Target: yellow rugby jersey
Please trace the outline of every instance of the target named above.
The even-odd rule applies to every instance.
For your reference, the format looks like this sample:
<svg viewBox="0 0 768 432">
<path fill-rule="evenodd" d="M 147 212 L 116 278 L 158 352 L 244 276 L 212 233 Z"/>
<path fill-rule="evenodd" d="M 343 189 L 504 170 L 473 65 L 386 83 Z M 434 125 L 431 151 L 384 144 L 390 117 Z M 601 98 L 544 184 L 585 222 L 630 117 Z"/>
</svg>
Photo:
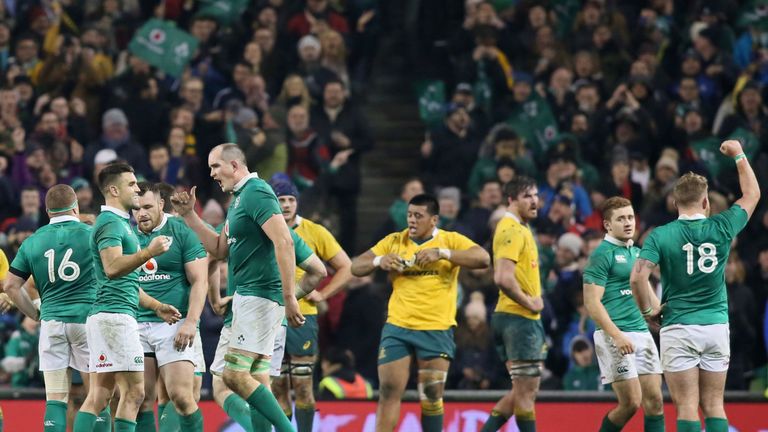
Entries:
<svg viewBox="0 0 768 432">
<path fill-rule="evenodd" d="M 323 226 L 307 219 L 296 216 L 296 224 L 293 228 L 296 233 L 322 261 L 327 262 L 339 253 L 342 249 L 340 245 L 329 231 Z M 303 315 L 317 315 L 318 311 L 314 304 L 305 299 L 299 299 L 300 310 Z M 298 262 L 296 268 L 295 280 L 298 281 L 303 277 L 305 271 L 298 266 Z"/>
<path fill-rule="evenodd" d="M 538 249 L 532 233 L 529 227 L 520 223 L 512 213 L 507 212 L 497 225 L 494 235 L 493 244 L 494 261 L 503 258 L 516 262 L 515 277 L 523 292 L 534 297 L 541 295 L 541 287 L 540 283 Z M 500 290 L 498 302 L 495 311 L 513 314 L 532 319 L 540 319 L 540 314 L 534 313 L 518 304 Z"/>
<path fill-rule="evenodd" d="M 460 267 L 446 260 L 440 260 L 423 268 L 414 264 L 401 273 L 391 272 L 393 292 L 389 301 L 387 323 L 413 330 L 446 330 L 456 325 L 457 281 Z M 371 250 L 376 256 L 395 254 L 407 261 L 414 259 L 416 253 L 424 249 L 443 248 L 454 250 L 466 250 L 477 245 L 466 237 L 458 233 L 435 229 L 431 239 L 421 244 L 410 240 L 407 229 L 400 232 L 390 234 L 375 245 Z"/>
<path fill-rule="evenodd" d="M 5 254 L 1 249 L 0 252 L 0 281 L 4 280 L 6 277 L 9 271 L 9 263 L 7 258 Z"/>
</svg>

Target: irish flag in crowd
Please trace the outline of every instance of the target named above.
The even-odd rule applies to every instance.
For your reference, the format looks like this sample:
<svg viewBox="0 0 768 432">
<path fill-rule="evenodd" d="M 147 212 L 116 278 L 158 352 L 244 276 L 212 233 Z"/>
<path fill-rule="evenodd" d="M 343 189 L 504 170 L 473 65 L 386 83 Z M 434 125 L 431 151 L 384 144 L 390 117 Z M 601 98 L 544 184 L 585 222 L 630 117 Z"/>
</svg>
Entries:
<svg viewBox="0 0 768 432">
<path fill-rule="evenodd" d="M 194 54 L 198 44 L 198 40 L 188 33 L 176 27 L 174 23 L 157 19 L 150 19 L 135 34 L 129 45 L 130 52 L 163 71 L 175 77 L 179 77 Z"/>
</svg>

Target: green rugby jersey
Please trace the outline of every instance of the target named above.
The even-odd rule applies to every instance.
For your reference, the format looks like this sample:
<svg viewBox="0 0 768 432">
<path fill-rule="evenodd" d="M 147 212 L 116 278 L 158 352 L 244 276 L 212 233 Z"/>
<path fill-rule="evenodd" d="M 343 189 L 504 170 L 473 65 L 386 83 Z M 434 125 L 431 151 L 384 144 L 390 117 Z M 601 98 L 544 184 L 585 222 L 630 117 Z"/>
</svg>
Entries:
<svg viewBox="0 0 768 432">
<path fill-rule="evenodd" d="M 90 311 L 90 316 L 101 312 L 127 314 L 135 317 L 138 308 L 139 296 L 139 268 L 121 277 L 110 280 L 106 276 L 100 256 L 100 251 L 110 247 L 122 247 L 122 255 L 131 255 L 137 253 L 139 249 L 139 242 L 129 223 L 129 214 L 120 210 L 107 206 L 102 206 L 93 228 L 90 245 L 92 255 L 97 289 L 96 300 Z"/>
<path fill-rule="evenodd" d="M 648 331 L 647 325 L 633 297 L 629 282 L 631 271 L 640 249 L 633 246 L 629 247 L 623 242 L 607 234 L 606 237 L 590 256 L 588 264 L 584 271 L 583 282 L 604 287 L 604 293 L 601 301 L 613 323 L 623 332 L 641 332 Z"/>
<path fill-rule="evenodd" d="M 747 212 L 736 204 L 716 216 L 708 218 L 703 215 L 684 217 L 654 229 L 647 238 L 640 253 L 640 258 L 658 264 L 661 270 L 662 288 L 662 302 L 665 306 L 662 312 L 662 327 L 674 324 L 701 325 L 728 323 L 728 309 L 727 294 L 724 275 L 732 241 L 745 226 L 748 220 Z"/>
<path fill-rule="evenodd" d="M 189 295 L 191 286 L 186 275 L 185 264 L 207 256 L 203 246 L 193 231 L 180 219 L 164 213 L 160 224 L 151 232 L 146 234 L 136 227 L 134 229 L 142 249 L 146 248 L 154 238 L 161 235 L 171 238 L 172 242 L 168 251 L 156 257 L 152 258 L 140 267 L 139 283 L 146 293 L 161 302 L 175 306 L 185 318 L 188 311 Z M 152 310 L 139 308 L 137 318 L 138 322 L 164 322 Z"/>
<path fill-rule="evenodd" d="M 41 298 L 41 320 L 53 320 L 69 323 L 85 323 L 90 308 L 96 297 L 96 287 L 92 256 L 89 243 L 92 231 L 92 227 L 79 221 L 76 216 L 60 216 L 51 218 L 49 224 L 39 229 L 23 242 L 16 256 L 10 266 L 10 272 L 25 280 L 32 274 Z"/>
<path fill-rule="evenodd" d="M 275 215 L 283 215 L 277 199 L 270 186 L 253 172 L 234 186 L 233 198 L 227 214 L 224 230 L 229 246 L 229 264 L 232 268 L 233 280 L 240 295 L 260 297 L 283 304 L 281 281 L 273 244 L 261 227 L 270 218 Z"/>
</svg>

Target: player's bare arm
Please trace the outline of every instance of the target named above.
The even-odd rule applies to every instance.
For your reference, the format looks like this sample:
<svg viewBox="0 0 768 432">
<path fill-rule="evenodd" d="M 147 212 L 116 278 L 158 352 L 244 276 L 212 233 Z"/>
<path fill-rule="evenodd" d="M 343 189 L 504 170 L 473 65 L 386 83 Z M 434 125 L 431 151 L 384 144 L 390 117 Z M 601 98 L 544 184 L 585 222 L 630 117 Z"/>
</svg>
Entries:
<svg viewBox="0 0 768 432">
<path fill-rule="evenodd" d="M 744 155 L 742 147 L 739 141 L 735 140 L 725 140 L 720 147 L 720 151 L 727 156 L 735 159 L 742 196 L 736 203 L 746 211 L 749 217 L 751 217 L 760 199 L 761 195 L 759 185 L 754 172 L 748 160 Z"/>
<path fill-rule="evenodd" d="M 595 322 L 606 334 L 612 338 L 615 346 L 622 355 L 634 353 L 635 349 L 634 345 L 618 328 L 611 319 L 607 311 L 601 301 L 605 291 L 605 287 L 595 284 L 585 283 L 583 286 L 583 295 L 585 308 L 590 316 Z"/>
<path fill-rule="evenodd" d="M 642 314 L 647 319 L 657 317 L 660 312 L 660 307 L 654 308 L 653 303 L 653 298 L 656 295 L 651 295 L 650 288 L 650 276 L 657 264 L 645 259 L 638 258 L 635 263 L 630 278 L 630 285 L 634 297 Z"/>
<path fill-rule="evenodd" d="M 123 255 L 122 247 L 118 246 L 110 247 L 100 250 L 100 256 L 106 277 L 110 279 L 116 279 L 124 276 L 130 273 L 143 264 L 151 258 L 165 253 L 169 249 L 171 242 L 166 236 L 158 236 L 152 240 L 147 248 L 130 255 Z"/>
<path fill-rule="evenodd" d="M 297 295 L 307 298 L 317 292 L 313 290 L 327 275 L 327 271 L 324 264 L 317 255 L 313 254 L 298 266 L 306 272 L 298 283 Z"/>
<path fill-rule="evenodd" d="M 534 313 L 540 313 L 544 306 L 542 297 L 532 297 L 523 292 L 515 277 L 515 271 L 516 263 L 512 260 L 501 258 L 496 261 L 494 272 L 494 282 L 504 294 L 522 306 Z"/>
<path fill-rule="evenodd" d="M 383 270 L 389 272 L 393 271 L 399 273 L 405 270 L 405 265 L 402 259 L 397 254 L 389 254 L 378 257 L 370 250 L 369 250 L 364 253 L 353 260 L 352 263 L 351 271 L 354 276 L 361 277 L 371 274 L 378 266 Z M 377 263 L 377 258 L 380 258 Z"/>
<path fill-rule="evenodd" d="M 313 291 L 307 295 L 306 299 L 316 303 L 324 301 L 332 297 L 345 288 L 352 276 L 351 270 L 352 262 L 345 251 L 341 250 L 327 262 L 336 271 L 328 284 L 324 287 L 323 291 Z"/>
<path fill-rule="evenodd" d="M 181 314 L 174 306 L 163 303 L 151 296 L 145 293 L 143 289 L 139 288 L 139 306 L 142 308 L 154 311 L 159 318 L 163 319 L 166 323 L 171 324 L 178 322 L 181 318 Z"/>
<path fill-rule="evenodd" d="M 208 262 L 208 300 L 211 307 L 215 314 L 220 316 L 224 316 L 227 310 L 227 306 L 230 302 L 232 298 L 231 296 L 221 297 L 220 285 L 220 275 L 219 262 L 221 261 L 212 258 L 209 253 Z"/>
<path fill-rule="evenodd" d="M 415 256 L 417 265 L 426 265 L 444 259 L 456 265 L 471 269 L 480 269 L 487 268 L 490 264 L 490 256 L 486 250 L 479 246 L 474 246 L 465 250 L 457 250 L 433 248 L 419 251 Z"/>
<path fill-rule="evenodd" d="M 39 320 L 39 310 L 34 305 L 31 298 L 23 287 L 25 280 L 14 274 L 9 272 L 3 283 L 3 290 L 20 311 L 29 317 L 35 320 Z"/>
<path fill-rule="evenodd" d="M 282 215 L 276 214 L 269 218 L 261 227 L 274 246 L 276 259 L 280 273 L 285 307 L 286 318 L 291 326 L 296 327 L 303 325 L 305 320 L 299 309 L 298 301 L 295 297 L 294 277 L 295 273 L 295 256 L 293 239 Z"/>
<path fill-rule="evenodd" d="M 218 233 L 207 226 L 194 210 L 196 199 L 196 186 L 193 186 L 189 192 L 185 191 L 174 193 L 171 198 L 171 202 L 174 209 L 185 222 L 195 233 L 198 237 L 206 250 L 211 256 L 217 259 L 225 259 L 228 255 L 228 248 L 227 237 L 224 232 Z"/>
<path fill-rule="evenodd" d="M 187 316 L 184 323 L 178 329 L 174 342 L 176 350 L 183 350 L 188 347 L 192 347 L 197 331 L 197 323 L 199 323 L 205 301 L 206 295 L 208 260 L 207 258 L 202 258 L 187 263 L 184 265 L 187 278 L 190 284 L 190 291 Z"/>
</svg>

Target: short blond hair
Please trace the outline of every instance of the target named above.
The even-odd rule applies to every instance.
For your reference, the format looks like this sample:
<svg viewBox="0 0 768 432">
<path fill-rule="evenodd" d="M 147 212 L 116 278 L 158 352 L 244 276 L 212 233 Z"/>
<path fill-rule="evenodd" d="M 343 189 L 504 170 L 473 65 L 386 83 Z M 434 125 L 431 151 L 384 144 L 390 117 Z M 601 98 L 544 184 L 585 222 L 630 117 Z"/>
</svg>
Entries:
<svg viewBox="0 0 768 432">
<path fill-rule="evenodd" d="M 701 200 L 706 197 L 708 186 L 708 182 L 706 178 L 692 172 L 688 172 L 679 179 L 676 183 L 673 190 L 673 197 L 678 206 L 687 207 L 694 205 Z"/>
</svg>

